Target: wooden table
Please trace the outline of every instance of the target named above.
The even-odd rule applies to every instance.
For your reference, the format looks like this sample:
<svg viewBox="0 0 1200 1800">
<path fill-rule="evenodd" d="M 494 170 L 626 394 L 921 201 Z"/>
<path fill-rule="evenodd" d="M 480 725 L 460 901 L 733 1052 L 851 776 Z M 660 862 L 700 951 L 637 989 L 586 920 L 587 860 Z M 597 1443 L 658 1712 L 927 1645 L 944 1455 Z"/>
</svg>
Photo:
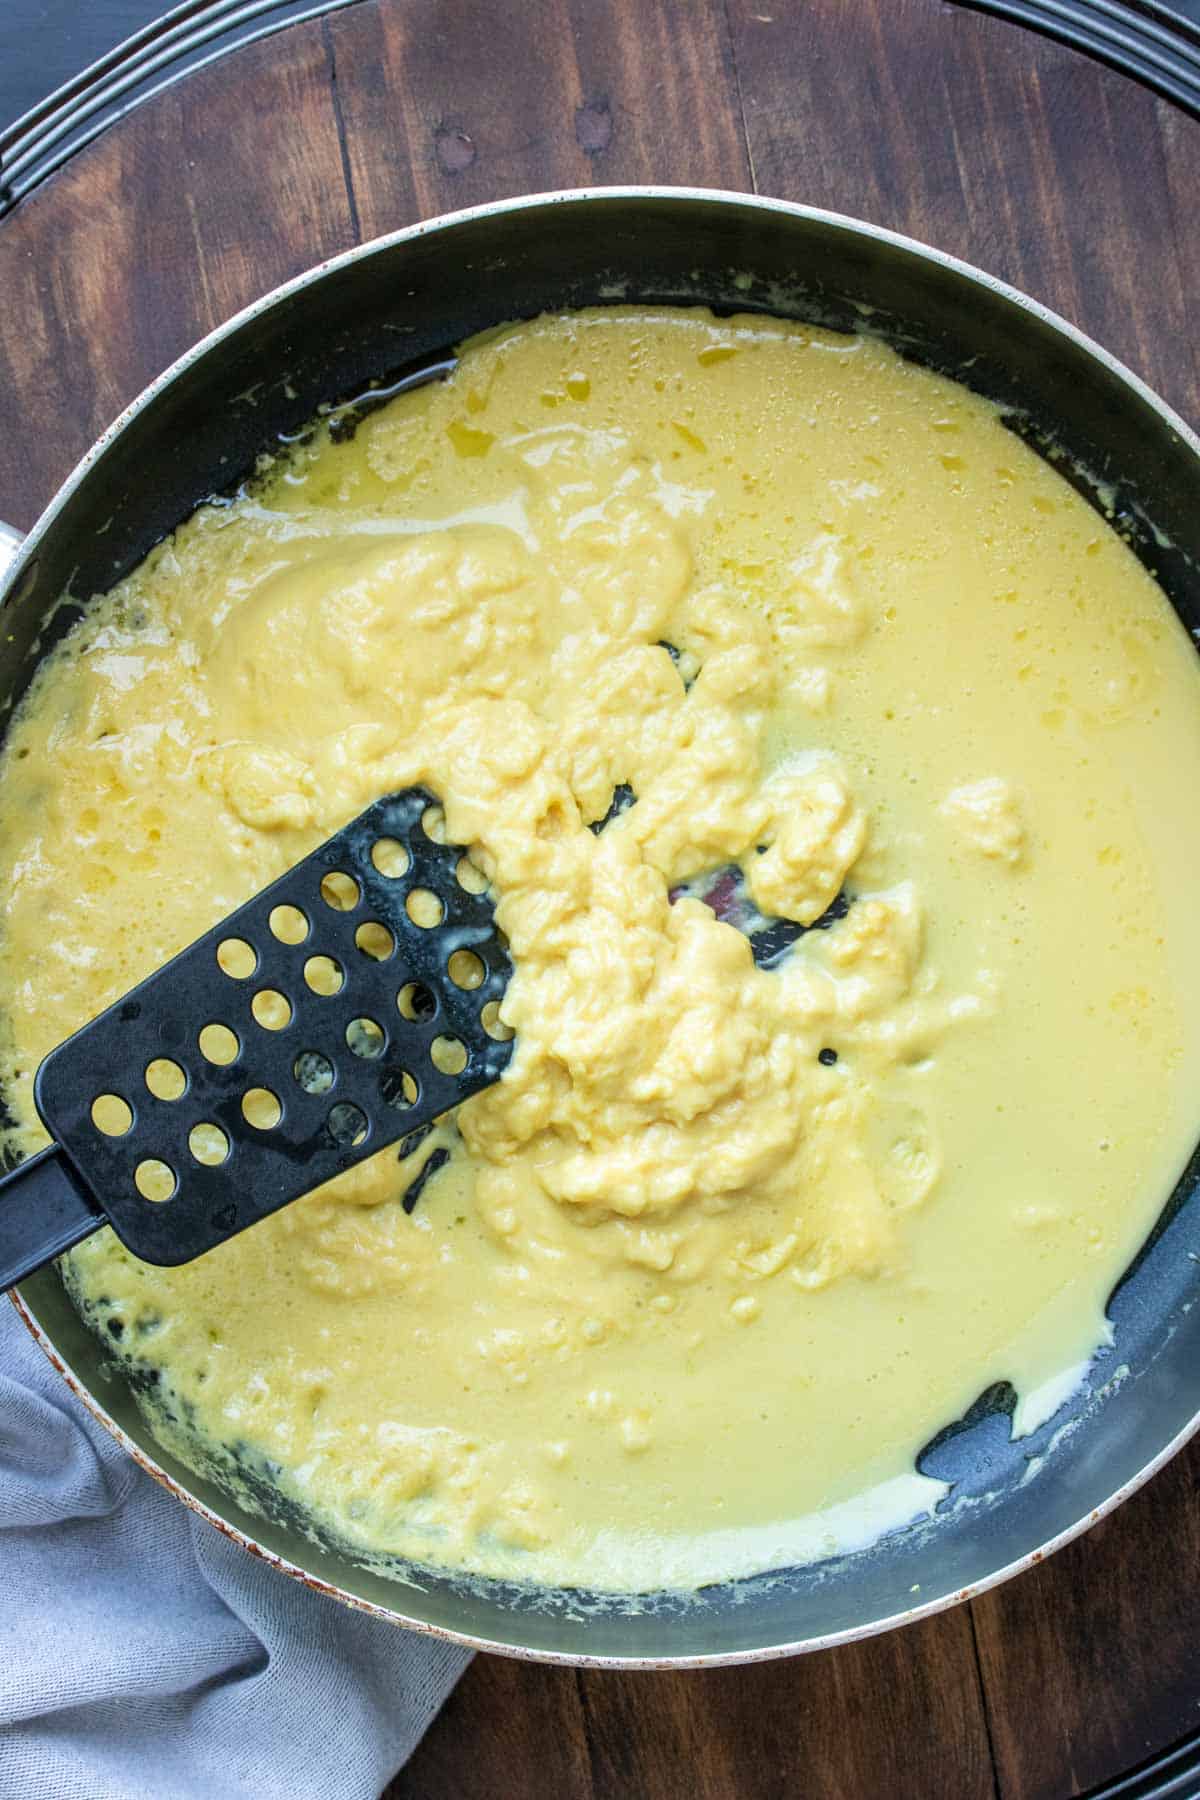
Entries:
<svg viewBox="0 0 1200 1800">
<path fill-rule="evenodd" d="M 92 438 L 154 373 L 231 311 L 324 256 L 424 216 L 507 194 L 569 185 L 657 181 L 749 189 L 830 207 L 909 232 L 1006 277 L 1094 332 L 1189 417 L 1200 420 L 1200 128 L 1125 79 L 1023 30 L 935 0 L 369 0 L 237 53 L 139 108 L 17 208 L 0 230 L 0 515 L 26 526 Z M 1199 1447 L 1183 1455 L 1117 1515 L 1031 1575 L 908 1631 L 807 1659 L 702 1674 L 585 1674 L 479 1658 L 389 1795 L 395 1800 L 583 1800 L 768 1800 L 1066 1799 L 1109 1779 L 1200 1724 Z"/>
</svg>

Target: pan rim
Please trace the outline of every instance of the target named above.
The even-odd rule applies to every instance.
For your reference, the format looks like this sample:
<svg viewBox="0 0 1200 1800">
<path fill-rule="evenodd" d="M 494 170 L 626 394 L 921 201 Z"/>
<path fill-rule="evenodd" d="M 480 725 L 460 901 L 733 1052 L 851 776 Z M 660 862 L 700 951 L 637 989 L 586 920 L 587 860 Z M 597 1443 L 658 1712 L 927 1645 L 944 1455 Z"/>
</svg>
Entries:
<svg viewBox="0 0 1200 1800">
<path fill-rule="evenodd" d="M 244 307 L 180 355 L 120 412 L 76 465 L 31 528 L 0 578 L 0 606 L 18 589 L 25 570 L 61 512 L 109 448 L 135 419 L 178 379 L 247 324 L 362 259 L 480 220 L 550 208 L 648 202 L 713 204 L 794 218 L 901 251 L 918 261 L 941 267 L 1007 303 L 1081 350 L 1154 413 L 1200 464 L 1200 435 L 1136 373 L 1064 316 L 984 270 L 911 237 L 838 212 L 731 190 L 669 185 L 627 185 L 550 190 L 459 209 L 382 235 L 319 262 Z M 258 1541 L 204 1502 L 128 1436 L 67 1361 L 18 1289 L 10 1295 L 26 1327 L 79 1400 L 136 1463 L 177 1499 L 243 1549 L 284 1574 L 367 1615 L 472 1650 L 560 1666 L 588 1668 L 666 1670 L 729 1666 L 779 1659 L 856 1642 L 930 1617 L 990 1590 L 1037 1565 L 1103 1519 L 1151 1479 L 1200 1429 L 1200 1410 L 1134 1474 L 1096 1506 L 1040 1544 L 973 1583 L 904 1610 L 820 1635 L 730 1651 L 648 1656 L 559 1651 L 496 1640 L 430 1622 L 327 1581 Z"/>
<path fill-rule="evenodd" d="M 228 1539 L 281 1574 L 372 1618 L 471 1650 L 560 1667 L 660 1671 L 726 1667 L 777 1660 L 833 1649 L 914 1624 L 982 1595 L 1034 1567 L 1088 1531 L 1144 1486 L 1200 1431 L 1200 1411 L 1132 1477 L 1097 1506 L 1036 1547 L 972 1583 L 913 1607 L 834 1632 L 741 1650 L 693 1654 L 642 1656 L 559 1651 L 512 1643 L 446 1627 L 377 1603 L 318 1577 L 298 1563 L 265 1546 L 201 1500 L 142 1449 L 106 1411 L 58 1349 L 19 1292 L 14 1288 L 9 1295 L 24 1325 L 75 1396 L 147 1475 Z"/>
</svg>

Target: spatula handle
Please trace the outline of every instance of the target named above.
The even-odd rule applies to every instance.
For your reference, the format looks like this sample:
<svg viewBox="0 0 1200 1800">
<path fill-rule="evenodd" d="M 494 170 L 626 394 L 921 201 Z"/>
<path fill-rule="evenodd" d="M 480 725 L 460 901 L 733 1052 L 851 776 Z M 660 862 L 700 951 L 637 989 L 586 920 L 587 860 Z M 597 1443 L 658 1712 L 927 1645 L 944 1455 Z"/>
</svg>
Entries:
<svg viewBox="0 0 1200 1800">
<path fill-rule="evenodd" d="M 106 1223 L 104 1213 L 88 1195 L 57 1145 L 52 1145 L 0 1179 L 0 1292 L 14 1285 Z"/>
</svg>

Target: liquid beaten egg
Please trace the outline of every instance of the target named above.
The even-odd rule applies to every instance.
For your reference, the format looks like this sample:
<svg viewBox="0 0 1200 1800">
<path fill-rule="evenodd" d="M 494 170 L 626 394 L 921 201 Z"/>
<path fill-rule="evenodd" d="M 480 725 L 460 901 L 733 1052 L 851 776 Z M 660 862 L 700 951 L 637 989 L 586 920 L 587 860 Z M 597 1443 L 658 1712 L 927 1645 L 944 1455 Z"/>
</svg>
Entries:
<svg viewBox="0 0 1200 1800">
<path fill-rule="evenodd" d="M 505 1077 L 415 1143 L 388 1150 L 189 1266 L 152 1269 L 102 1232 L 65 1261 L 72 1294 L 139 1382 L 162 1440 L 234 1486 L 264 1479 L 355 1555 L 596 1588 L 686 1587 L 863 1542 L 939 1497 L 914 1458 L 992 1382 L 1059 1392 L 1104 1339 L 1104 1300 L 1159 1212 L 1193 1144 L 1200 1063 L 1193 795 L 1200 787 L 1200 692 L 1194 651 L 1158 588 L 1112 529 L 980 399 L 872 341 L 759 318 L 621 307 L 539 320 L 475 341 L 448 380 L 403 394 L 356 422 L 332 415 L 231 500 L 204 506 L 87 616 L 46 662 L 6 740 L 1 828 L 3 1077 L 25 1151 L 40 1144 L 31 1073 L 50 1048 L 388 790 L 423 782 L 492 889 L 516 969 L 500 1012 L 516 1043 Z M 812 927 L 763 967 L 734 919 Z"/>
</svg>

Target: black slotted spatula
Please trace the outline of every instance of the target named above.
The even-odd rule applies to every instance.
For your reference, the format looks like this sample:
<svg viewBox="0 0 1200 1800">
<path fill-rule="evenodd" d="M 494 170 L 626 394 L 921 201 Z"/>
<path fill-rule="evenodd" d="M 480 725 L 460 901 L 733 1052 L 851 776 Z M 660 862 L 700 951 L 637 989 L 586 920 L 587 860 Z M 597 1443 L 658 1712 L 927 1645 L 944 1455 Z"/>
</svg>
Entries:
<svg viewBox="0 0 1200 1800">
<path fill-rule="evenodd" d="M 56 1142 L 0 1180 L 0 1291 L 107 1223 L 138 1258 L 164 1266 L 188 1261 L 454 1107 L 499 1078 L 513 1050 L 496 1011 L 512 970 L 483 877 L 460 848 L 442 842 L 441 813 L 433 794 L 415 786 L 382 799 L 43 1059 L 34 1081 L 37 1110 Z"/>
</svg>

